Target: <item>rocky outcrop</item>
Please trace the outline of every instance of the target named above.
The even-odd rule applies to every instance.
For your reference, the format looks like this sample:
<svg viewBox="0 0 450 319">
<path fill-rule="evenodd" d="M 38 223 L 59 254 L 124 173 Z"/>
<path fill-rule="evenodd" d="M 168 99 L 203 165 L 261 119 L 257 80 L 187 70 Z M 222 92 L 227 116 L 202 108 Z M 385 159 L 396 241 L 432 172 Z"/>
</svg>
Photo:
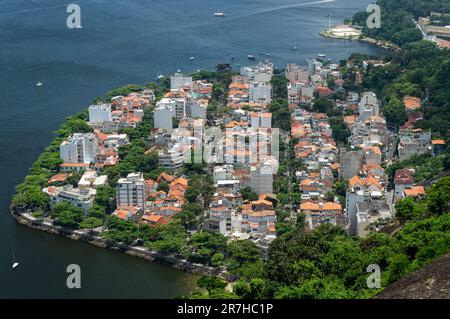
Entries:
<svg viewBox="0 0 450 319">
<path fill-rule="evenodd" d="M 449 253 L 440 257 L 430 264 L 406 276 L 400 280 L 390 285 L 376 296 L 373 298 L 378 299 L 450 299 L 450 253 Z"/>
</svg>

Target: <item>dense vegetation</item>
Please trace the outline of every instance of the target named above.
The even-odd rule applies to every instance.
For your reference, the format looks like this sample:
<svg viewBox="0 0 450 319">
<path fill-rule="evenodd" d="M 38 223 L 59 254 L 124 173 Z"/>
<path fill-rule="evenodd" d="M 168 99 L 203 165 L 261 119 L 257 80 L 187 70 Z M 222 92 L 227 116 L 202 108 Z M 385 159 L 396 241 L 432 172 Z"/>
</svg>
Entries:
<svg viewBox="0 0 450 319">
<path fill-rule="evenodd" d="M 225 294 L 245 298 L 316 298 L 320 299 L 333 298 L 368 298 L 379 292 L 382 288 L 396 281 L 406 274 L 422 267 L 438 256 L 450 251 L 450 213 L 448 204 L 450 200 L 450 177 L 446 177 L 428 190 L 426 197 L 415 202 L 411 199 L 402 200 L 397 206 L 404 227 L 393 236 L 382 233 L 372 233 L 365 239 L 347 237 L 339 228 L 329 225 L 324 225 L 312 232 L 307 232 L 301 227 L 276 239 L 270 247 L 267 260 L 259 272 L 255 271 L 250 278 L 244 276 L 234 284 L 234 292 Z M 368 275 L 366 268 L 372 264 L 380 265 L 381 272 L 381 289 L 369 289 L 366 282 Z M 225 293 L 221 285 L 217 285 L 201 296 L 214 298 Z"/>
<path fill-rule="evenodd" d="M 368 14 L 364 12 L 357 13 L 353 18 L 353 23 L 364 26 L 364 33 L 375 38 L 390 41 L 400 45 L 402 49 L 389 57 L 390 63 L 383 67 L 370 67 L 365 71 L 363 88 L 373 90 L 383 97 L 383 106 L 382 110 L 386 117 L 389 124 L 399 127 L 407 121 L 407 115 L 403 107 L 402 100 L 405 95 L 413 95 L 422 99 L 423 105 L 424 119 L 418 122 L 418 127 L 431 129 L 437 135 L 449 138 L 450 127 L 450 49 L 440 49 L 434 44 L 426 40 L 421 41 L 422 35 L 413 22 L 412 18 L 425 17 L 432 12 L 443 12 L 450 13 L 450 3 L 446 0 L 381 0 L 377 2 L 381 8 L 382 15 L 381 19 L 382 25 L 380 29 L 368 29 L 365 22 Z"/>
</svg>

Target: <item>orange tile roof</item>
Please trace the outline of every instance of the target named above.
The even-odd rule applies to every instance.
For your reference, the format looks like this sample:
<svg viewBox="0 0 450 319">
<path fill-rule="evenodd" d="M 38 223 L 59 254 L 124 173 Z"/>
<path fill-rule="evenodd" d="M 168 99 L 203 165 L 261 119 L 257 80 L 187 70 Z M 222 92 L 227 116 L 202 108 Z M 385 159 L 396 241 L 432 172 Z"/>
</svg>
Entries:
<svg viewBox="0 0 450 319">
<path fill-rule="evenodd" d="M 425 194 L 425 190 L 423 186 L 414 186 L 410 188 L 412 189 L 406 189 L 404 190 L 405 196 L 412 197 L 416 197 L 420 195 L 424 195 Z"/>
<path fill-rule="evenodd" d="M 178 184 L 180 184 L 184 186 L 187 186 L 188 184 L 188 179 L 180 177 L 176 179 L 171 182 L 170 186 L 172 186 L 172 187 Z"/>
<path fill-rule="evenodd" d="M 404 105 L 406 110 L 413 110 L 417 109 L 421 107 L 421 101 L 419 98 L 411 96 L 405 96 L 403 100 Z"/>
<path fill-rule="evenodd" d="M 174 179 L 174 177 L 164 172 L 162 172 L 159 176 L 157 180 L 158 183 L 163 182 L 172 182 Z"/>
<path fill-rule="evenodd" d="M 308 179 L 305 179 L 300 182 L 300 186 L 308 186 L 312 184 L 313 182 L 314 184 L 314 181 L 310 179 L 306 178 Z"/>
<path fill-rule="evenodd" d="M 56 182 L 63 182 L 72 174 L 67 174 L 61 173 L 59 174 L 53 175 L 48 181 L 47 183 L 50 184 Z"/>
<path fill-rule="evenodd" d="M 262 205 L 273 206 L 273 203 L 267 200 L 263 199 L 258 199 L 260 200 L 252 201 L 251 204 L 254 205 Z"/>
<path fill-rule="evenodd" d="M 238 83 L 234 82 L 229 85 L 229 89 L 237 89 L 242 90 L 249 89 L 249 85 L 247 84 L 242 83 Z"/>
<path fill-rule="evenodd" d="M 350 187 L 354 187 L 356 184 L 360 184 L 362 187 L 364 184 L 364 183 L 359 176 L 356 175 L 349 179 L 349 183 Z"/>
<path fill-rule="evenodd" d="M 249 210 L 242 213 L 255 217 L 265 217 L 272 216 L 276 215 L 275 211 L 271 210 L 265 210 L 257 211 Z"/>
<path fill-rule="evenodd" d="M 432 140 L 432 144 L 435 145 L 445 145 L 445 141 L 441 139 L 436 139 L 438 140 Z"/>
<path fill-rule="evenodd" d="M 300 204 L 300 209 L 302 210 L 325 211 L 342 211 L 342 207 L 340 204 L 331 202 L 320 203 L 316 203 L 308 201 Z"/>
</svg>

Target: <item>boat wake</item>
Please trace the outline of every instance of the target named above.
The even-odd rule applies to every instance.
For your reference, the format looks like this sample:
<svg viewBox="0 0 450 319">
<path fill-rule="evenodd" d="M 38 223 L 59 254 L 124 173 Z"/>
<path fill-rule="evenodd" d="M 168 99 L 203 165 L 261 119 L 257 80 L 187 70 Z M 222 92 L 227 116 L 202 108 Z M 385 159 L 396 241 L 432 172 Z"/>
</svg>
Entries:
<svg viewBox="0 0 450 319">
<path fill-rule="evenodd" d="M 287 5 L 273 7 L 254 11 L 245 15 L 242 15 L 234 17 L 230 17 L 227 21 L 239 19 L 251 16 L 273 12 L 286 9 L 294 8 L 311 5 L 329 3 L 335 2 L 338 0 L 319 0 L 317 1 L 306 2 Z"/>
</svg>

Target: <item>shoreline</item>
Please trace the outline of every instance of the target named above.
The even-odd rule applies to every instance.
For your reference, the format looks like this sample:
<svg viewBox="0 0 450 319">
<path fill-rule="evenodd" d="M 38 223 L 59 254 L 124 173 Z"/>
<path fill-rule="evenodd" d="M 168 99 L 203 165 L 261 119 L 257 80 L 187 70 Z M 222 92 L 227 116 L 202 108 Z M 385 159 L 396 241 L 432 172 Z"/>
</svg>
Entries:
<svg viewBox="0 0 450 319">
<path fill-rule="evenodd" d="M 228 273 L 224 268 L 217 268 L 197 263 L 193 263 L 185 259 L 181 259 L 177 257 L 160 253 L 141 246 L 136 246 L 118 243 L 109 243 L 104 239 L 98 236 L 83 232 L 79 230 L 72 230 L 51 224 L 33 217 L 26 211 L 20 211 L 12 205 L 10 207 L 10 214 L 18 223 L 36 230 L 43 231 L 55 235 L 69 239 L 85 243 L 101 248 L 116 251 L 128 255 L 141 258 L 176 270 L 195 275 L 216 276 L 229 282 L 233 282 L 233 276 Z"/>
<path fill-rule="evenodd" d="M 319 32 L 320 36 L 325 37 L 323 38 L 333 39 L 353 41 L 358 41 L 363 43 L 367 43 L 378 47 L 384 49 L 388 50 L 401 51 L 400 47 L 395 44 L 391 43 L 392 42 L 378 40 L 364 35 L 365 34 L 362 34 L 358 36 L 354 36 L 350 35 L 351 36 L 342 35 L 342 36 L 334 34 L 333 28 L 335 28 L 338 26 L 334 26 L 330 30 L 326 30 Z"/>
</svg>

